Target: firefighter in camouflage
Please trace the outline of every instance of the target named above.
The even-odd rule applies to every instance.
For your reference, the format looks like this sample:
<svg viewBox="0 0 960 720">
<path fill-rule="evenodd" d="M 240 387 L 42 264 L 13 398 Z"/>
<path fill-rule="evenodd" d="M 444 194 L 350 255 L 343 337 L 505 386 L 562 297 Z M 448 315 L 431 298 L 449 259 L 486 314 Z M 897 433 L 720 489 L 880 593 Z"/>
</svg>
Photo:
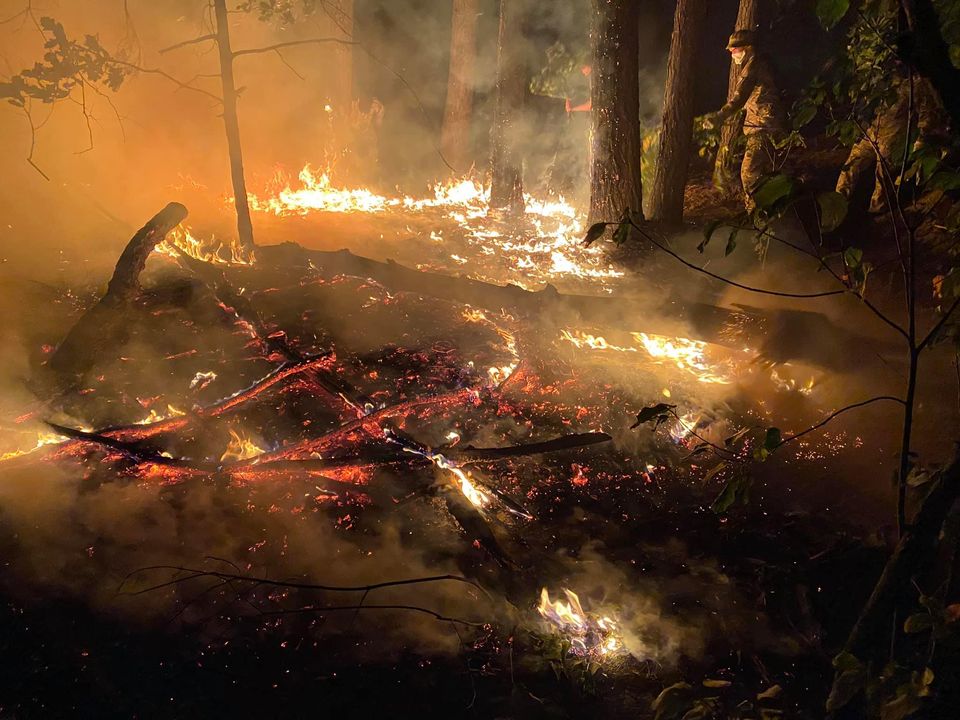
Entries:
<svg viewBox="0 0 960 720">
<path fill-rule="evenodd" d="M 902 73 L 888 102 L 880 106 L 872 123 L 863 130 L 863 136 L 852 148 L 836 184 L 836 191 L 849 200 L 863 175 L 873 168 L 875 177 L 869 212 L 880 213 L 888 209 L 887 194 L 895 192 L 894 179 L 897 175 L 904 154 L 909 115 L 910 126 L 918 135 L 913 149 L 919 148 L 945 125 L 934 91 L 927 80 L 921 77 L 913 78 L 911 91 L 911 83 Z"/>
<path fill-rule="evenodd" d="M 781 98 L 770 62 L 757 48 L 758 36 L 754 30 L 737 30 L 730 37 L 727 47 L 733 60 L 741 69 L 736 88 L 729 101 L 717 112 L 707 118 L 704 124 L 707 129 L 718 126 L 741 109 L 746 110 L 743 128 L 746 144 L 741 170 L 741 180 L 746 196 L 746 205 L 749 212 L 754 206 L 752 196 L 763 177 L 776 169 L 778 156 L 777 143 L 784 135 L 785 124 Z"/>
</svg>

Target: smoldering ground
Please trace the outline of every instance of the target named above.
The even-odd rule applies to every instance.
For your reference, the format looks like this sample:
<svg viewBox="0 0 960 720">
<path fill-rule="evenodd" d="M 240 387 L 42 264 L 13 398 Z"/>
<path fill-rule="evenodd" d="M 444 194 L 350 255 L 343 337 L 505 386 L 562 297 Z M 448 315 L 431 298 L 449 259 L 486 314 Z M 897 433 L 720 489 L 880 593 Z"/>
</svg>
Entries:
<svg viewBox="0 0 960 720">
<path fill-rule="evenodd" d="M 591 528 L 600 528 L 625 489 L 634 508 L 663 495 L 663 488 L 646 491 L 643 479 L 629 468 L 631 455 L 666 465 L 679 453 L 654 434 L 628 431 L 629 411 L 660 395 L 666 384 L 680 397 L 695 391 L 696 381 L 648 363 L 606 365 L 601 371 L 593 360 L 538 346 L 533 337 L 552 337 L 561 319 L 541 317 L 536 327 L 490 314 L 494 324 L 463 321 L 464 306 L 433 302 L 357 279 L 272 286 L 255 266 L 235 278 L 268 316 L 308 353 L 332 347 L 356 380 L 375 356 L 376 379 L 368 389 L 414 398 L 435 383 L 483 382 L 487 367 L 506 365 L 515 360 L 498 329 L 515 333 L 522 353 L 532 352 L 516 372 L 544 376 L 533 386 L 521 378 L 504 388 L 501 413 L 491 420 L 465 406 L 451 419 L 463 442 L 486 446 L 537 439 L 570 416 L 581 430 L 607 429 L 616 436 L 617 456 L 518 463 L 482 471 L 537 509 L 536 532 L 514 521 L 502 535 L 527 534 L 527 549 L 517 551 L 539 569 L 517 588 L 504 580 L 484 553 L 470 549 L 458 528 L 435 501 L 408 502 L 396 509 L 354 500 L 332 501 L 308 480 L 279 477 L 236 487 L 212 479 L 167 485 L 160 476 L 127 474 L 102 463 L 103 453 L 94 448 L 52 464 L 27 456 L 4 468 L 3 521 L 12 556 L 7 590 L 22 601 L 52 591 L 80 599 L 98 612 L 149 626 L 176 618 L 175 626 L 228 634 L 223 615 L 245 613 L 232 586 L 205 593 L 205 578 L 136 595 L 128 594 L 175 578 L 175 570 L 155 570 L 123 580 L 136 569 L 158 565 L 223 570 L 229 560 L 244 573 L 276 579 L 294 577 L 338 586 L 449 573 L 477 577 L 494 591 L 494 600 L 464 584 L 444 583 L 416 589 L 379 591 L 370 604 L 417 604 L 450 617 L 506 625 L 517 620 L 538 624 L 533 607 L 540 586 L 579 588 L 586 603 L 622 613 L 627 643 L 642 657 L 668 666 L 683 656 L 697 656 L 719 630 L 707 620 L 720 609 L 729 624 L 741 606 L 746 628 L 756 616 L 723 573 L 706 560 L 670 578 L 645 578 L 604 557 L 605 548 L 581 535 L 587 517 Z M 197 288 L 187 308 L 146 311 L 137 320 L 146 326 L 123 347 L 111 348 L 88 378 L 95 388 L 58 421 L 75 425 L 132 423 L 156 409 L 207 403 L 255 380 L 269 369 L 248 336 L 216 313 L 216 298 Z M 348 622 L 349 613 L 323 620 L 322 633 L 346 628 L 365 637 L 390 635 L 395 652 L 415 647 L 427 652 L 456 651 L 460 641 L 447 624 L 413 614 L 389 615 L 371 609 L 359 625 Z M 227 428 L 253 436 L 269 449 L 282 446 L 285 432 L 297 426 L 271 408 L 291 406 L 295 400 L 278 392 L 257 412 L 213 428 L 192 451 L 218 457 L 228 442 Z M 576 465 L 592 459 L 626 464 L 618 477 L 581 488 L 574 483 Z M 6 378 L 5 417 L 17 418 L 35 402 L 16 376 Z M 298 592 L 280 598 L 261 590 L 253 594 L 262 611 L 300 606 L 312 600 Z M 11 349 L 43 341 L 26 317 L 8 328 Z M 677 600 L 707 587 L 711 611 L 672 609 Z M 377 479 L 381 496 L 403 496 L 405 477 L 389 473 Z M 425 442 L 439 446 L 452 425 L 448 420 L 423 428 Z M 171 282 L 169 260 L 154 260 L 146 284 Z M 580 492 L 604 494 L 611 508 L 578 510 Z M 49 318 L 48 341 L 53 345 L 77 314 Z M 21 350 L 12 352 L 5 366 L 25 376 L 32 368 Z M 682 557 L 682 548 L 652 544 L 644 555 Z M 728 390 L 721 387 L 712 396 L 696 393 L 700 406 L 721 405 Z M 42 430 L 41 415 L 17 426 L 17 438 Z M 214 371 L 217 378 L 204 388 L 190 387 L 196 373 Z M 603 406 L 595 392 L 600 377 L 612 392 Z M 566 497 L 573 514 L 556 513 L 558 497 Z M 289 619 L 277 632 L 300 631 L 301 625 Z M 562 553 L 548 538 L 563 535 Z M 184 453 L 174 437 L 164 447 Z M 579 419 L 577 407 L 591 408 Z"/>
</svg>

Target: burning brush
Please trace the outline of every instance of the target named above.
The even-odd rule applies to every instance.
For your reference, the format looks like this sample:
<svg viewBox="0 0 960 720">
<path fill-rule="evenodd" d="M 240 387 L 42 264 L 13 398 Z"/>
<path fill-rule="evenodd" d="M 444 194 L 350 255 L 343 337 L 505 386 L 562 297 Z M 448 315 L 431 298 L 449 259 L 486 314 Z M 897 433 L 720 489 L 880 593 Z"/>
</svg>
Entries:
<svg viewBox="0 0 960 720">
<path fill-rule="evenodd" d="M 564 587 L 563 592 L 567 599 L 566 603 L 559 598 L 555 601 L 551 601 L 548 590 L 544 587 L 541 592 L 538 612 L 563 636 L 570 642 L 570 653 L 582 657 L 588 657 L 595 660 L 609 657 L 623 651 L 623 644 L 617 623 L 609 617 L 585 613 L 583 609 L 578 594 Z"/>
</svg>

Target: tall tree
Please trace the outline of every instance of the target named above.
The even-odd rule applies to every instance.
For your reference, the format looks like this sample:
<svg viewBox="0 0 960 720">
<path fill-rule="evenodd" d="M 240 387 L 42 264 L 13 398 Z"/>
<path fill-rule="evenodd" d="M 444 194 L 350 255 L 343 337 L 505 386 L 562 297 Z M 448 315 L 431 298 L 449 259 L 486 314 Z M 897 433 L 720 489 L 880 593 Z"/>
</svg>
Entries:
<svg viewBox="0 0 960 720">
<path fill-rule="evenodd" d="M 684 193 L 687 177 L 693 127 L 693 98 L 695 87 L 695 58 L 707 12 L 707 0 L 679 0 L 676 8 L 668 62 L 658 158 L 649 207 L 651 219 L 678 224 L 682 220 Z"/>
<path fill-rule="evenodd" d="M 242 246 L 251 249 L 254 245 L 253 230 L 244 175 L 241 141 L 237 108 L 238 95 L 234 79 L 233 64 L 235 56 L 231 48 L 226 0 L 213 0 L 216 22 L 216 42 L 219 54 L 224 120 L 230 164 L 230 168 L 238 226 L 238 237 Z"/>
<path fill-rule="evenodd" d="M 500 0 L 500 10 L 496 83 L 496 103 L 491 138 L 491 186 L 490 203 L 492 208 L 518 214 L 524 211 L 522 175 L 523 160 L 519 140 L 519 121 L 527 90 L 527 80 L 523 49 L 521 0 Z"/>
<path fill-rule="evenodd" d="M 627 208 L 642 216 L 641 147 L 639 120 L 639 0 L 592 0 L 593 27 L 591 35 L 594 59 L 591 94 L 593 134 L 589 222 L 617 221 Z"/>
<path fill-rule="evenodd" d="M 476 56 L 476 37 L 479 12 L 479 0 L 452 0 L 452 27 L 447 92 L 441 139 L 441 150 L 448 163 L 461 172 L 467 170 L 472 163 L 471 142 L 471 127 L 474 93 L 474 71 Z"/>
<path fill-rule="evenodd" d="M 729 193 L 734 193 L 740 189 L 740 179 L 736 168 L 733 144 L 741 134 L 743 121 L 742 114 L 738 113 L 726 121 L 721 129 L 721 136 L 716 158 L 714 172 L 714 184 Z M 737 18 L 734 29 L 753 29 L 758 26 L 760 18 L 760 0 L 740 0 Z M 727 101 L 731 100 L 737 84 L 741 67 L 731 60 L 729 75 Z"/>
</svg>

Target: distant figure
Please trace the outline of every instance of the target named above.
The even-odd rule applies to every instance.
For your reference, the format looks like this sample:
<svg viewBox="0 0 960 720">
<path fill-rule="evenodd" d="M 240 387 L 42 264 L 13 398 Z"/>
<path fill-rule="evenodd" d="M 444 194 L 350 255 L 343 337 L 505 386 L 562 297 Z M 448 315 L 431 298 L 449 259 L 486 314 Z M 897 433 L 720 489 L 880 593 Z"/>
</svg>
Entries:
<svg viewBox="0 0 960 720">
<path fill-rule="evenodd" d="M 907 140 L 906 133 L 911 102 L 910 82 L 902 76 L 902 69 L 896 81 L 896 96 L 879 107 L 873 121 L 865 130 L 864 136 L 852 148 L 837 181 L 836 191 L 850 200 L 859 182 L 868 170 L 873 169 L 875 178 L 868 212 L 875 214 L 884 212 L 888 209 L 887 192 L 894 192 L 893 177 L 898 175 Z M 913 149 L 918 149 L 941 125 L 941 112 L 934 92 L 927 80 L 916 76 L 913 81 L 913 99 L 914 115 L 911 125 L 919 133 Z"/>
<path fill-rule="evenodd" d="M 586 81 L 576 83 L 571 92 L 574 97 L 565 97 L 565 109 L 567 113 L 584 112 L 588 112 L 592 110 L 592 106 L 590 77 L 592 73 L 592 65 L 585 65 L 580 68 L 580 73 Z"/>
<path fill-rule="evenodd" d="M 720 125 L 742 108 L 746 110 L 743 130 L 746 140 L 746 146 L 741 168 L 741 179 L 745 195 L 746 208 L 750 212 L 755 206 L 752 196 L 763 176 L 775 170 L 778 153 L 776 143 L 784 133 L 785 124 L 781 99 L 770 62 L 758 49 L 758 36 L 754 30 L 737 30 L 730 36 L 727 46 L 734 63 L 742 67 L 738 83 L 731 99 L 717 112 L 705 119 L 704 126 L 709 129 Z"/>
</svg>

